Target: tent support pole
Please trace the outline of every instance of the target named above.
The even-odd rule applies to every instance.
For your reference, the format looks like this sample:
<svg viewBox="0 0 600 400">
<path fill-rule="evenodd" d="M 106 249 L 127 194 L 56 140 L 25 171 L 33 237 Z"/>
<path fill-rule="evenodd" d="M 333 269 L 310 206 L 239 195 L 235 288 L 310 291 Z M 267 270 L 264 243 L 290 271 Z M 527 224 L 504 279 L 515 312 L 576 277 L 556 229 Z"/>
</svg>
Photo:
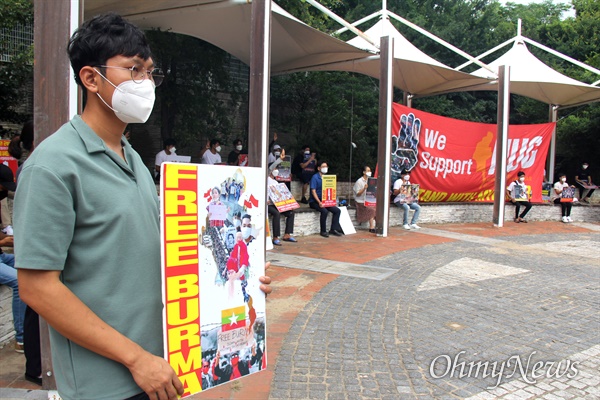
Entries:
<svg viewBox="0 0 600 400">
<path fill-rule="evenodd" d="M 34 46 L 34 57 L 35 61 L 33 75 L 35 89 L 33 94 L 34 100 L 34 141 L 36 146 L 58 129 L 73 116 L 78 113 L 78 88 L 72 76 L 70 65 L 66 50 L 69 38 L 79 25 L 82 18 L 82 4 L 78 1 L 56 1 L 34 0 L 34 43 L 44 43 L 43 46 Z M 42 389 L 47 390 L 56 390 L 56 386 L 51 355 L 48 323 L 40 316 L 40 337 L 42 372 Z M 47 71 L 52 71 L 52 79 L 47 79 Z M 55 100 L 67 98 L 67 102 Z"/>
<path fill-rule="evenodd" d="M 381 49 L 380 79 L 378 135 L 378 165 L 377 169 L 378 173 L 376 201 L 376 228 L 378 236 L 387 237 L 389 228 L 389 213 L 390 199 L 389 190 L 391 185 L 390 181 L 391 173 L 391 128 L 393 84 L 393 69 L 392 64 L 393 56 L 393 38 L 386 36 L 381 38 L 380 50 Z"/>
<path fill-rule="evenodd" d="M 547 174 L 548 182 L 554 183 L 555 162 L 556 148 L 556 126 L 555 124 L 552 134 L 548 158 L 547 170 Z M 549 104 L 549 116 L 550 122 L 556 123 L 557 119 L 558 108 L 555 106 Z"/>
<path fill-rule="evenodd" d="M 493 222 L 495 227 L 503 227 L 504 219 L 505 194 L 506 180 L 506 162 L 508 137 L 509 119 L 510 83 L 510 66 L 499 66 L 498 73 L 498 98 L 497 127 L 495 177 L 494 208 L 493 209 Z"/>
</svg>

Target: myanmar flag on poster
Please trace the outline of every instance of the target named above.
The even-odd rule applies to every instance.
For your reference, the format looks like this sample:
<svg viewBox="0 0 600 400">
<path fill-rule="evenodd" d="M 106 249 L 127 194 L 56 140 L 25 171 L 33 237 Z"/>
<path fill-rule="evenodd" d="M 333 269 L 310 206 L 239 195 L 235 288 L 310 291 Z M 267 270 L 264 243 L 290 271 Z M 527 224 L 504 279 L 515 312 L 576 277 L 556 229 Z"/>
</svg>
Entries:
<svg viewBox="0 0 600 400">
<path fill-rule="evenodd" d="M 222 318 L 222 332 L 224 332 L 236 329 L 246 327 L 246 317 L 245 306 L 240 306 L 238 307 L 222 310 L 221 314 Z"/>
</svg>

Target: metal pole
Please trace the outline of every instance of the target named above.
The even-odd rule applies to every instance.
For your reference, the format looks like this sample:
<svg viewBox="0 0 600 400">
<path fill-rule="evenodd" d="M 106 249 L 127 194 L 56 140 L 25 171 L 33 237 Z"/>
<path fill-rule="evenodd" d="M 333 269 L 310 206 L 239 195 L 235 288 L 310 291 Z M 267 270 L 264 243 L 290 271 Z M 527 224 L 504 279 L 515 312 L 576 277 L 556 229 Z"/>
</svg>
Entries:
<svg viewBox="0 0 600 400">
<path fill-rule="evenodd" d="M 495 188 L 494 198 L 493 219 L 494 226 L 503 227 L 504 217 L 506 177 L 506 161 L 508 137 L 509 119 L 510 85 L 510 66 L 500 66 L 498 72 L 498 80 L 499 84 L 498 91 L 497 132 L 496 151 Z"/>
<path fill-rule="evenodd" d="M 392 61 L 393 59 L 393 38 L 386 36 L 381 38 L 380 90 L 379 101 L 379 112 L 378 157 L 378 164 L 376 212 L 376 227 L 378 236 L 387 237 L 389 227 L 390 185 L 391 141 L 391 119 L 392 115 L 393 75 Z"/>
<path fill-rule="evenodd" d="M 555 124 L 552 134 L 548 158 L 547 173 L 548 181 L 552 183 L 554 182 L 555 163 L 556 149 L 556 126 Z M 556 124 L 557 118 L 558 108 L 555 106 L 549 104 L 549 116 L 550 122 L 555 122 Z"/>
</svg>

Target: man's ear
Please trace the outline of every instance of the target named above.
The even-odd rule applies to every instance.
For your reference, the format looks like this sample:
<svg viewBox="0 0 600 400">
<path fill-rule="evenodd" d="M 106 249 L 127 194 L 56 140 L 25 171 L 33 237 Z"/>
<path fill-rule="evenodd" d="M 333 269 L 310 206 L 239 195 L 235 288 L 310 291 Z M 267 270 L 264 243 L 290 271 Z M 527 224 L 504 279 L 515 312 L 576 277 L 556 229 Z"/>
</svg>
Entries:
<svg viewBox="0 0 600 400">
<path fill-rule="evenodd" d="M 99 89 L 98 88 L 98 79 L 102 79 L 97 71 L 93 67 L 89 66 L 85 66 L 80 70 L 79 75 L 80 79 L 87 91 L 93 93 L 97 93 Z"/>
</svg>

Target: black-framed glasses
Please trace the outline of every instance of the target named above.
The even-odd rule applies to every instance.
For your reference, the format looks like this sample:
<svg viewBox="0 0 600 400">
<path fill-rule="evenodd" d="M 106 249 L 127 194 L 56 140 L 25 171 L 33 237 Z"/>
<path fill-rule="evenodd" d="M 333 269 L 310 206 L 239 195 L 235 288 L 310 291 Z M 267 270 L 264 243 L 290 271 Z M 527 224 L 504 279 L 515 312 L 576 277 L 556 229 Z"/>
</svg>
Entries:
<svg viewBox="0 0 600 400">
<path fill-rule="evenodd" d="M 137 64 L 129 68 L 116 66 L 99 65 L 96 67 L 106 68 L 110 68 L 128 70 L 130 71 L 132 80 L 136 83 L 141 83 L 145 79 L 149 79 L 154 82 L 155 87 L 160 86 L 164 79 L 164 74 L 161 68 L 155 68 L 151 70 L 147 70 Z"/>
</svg>

